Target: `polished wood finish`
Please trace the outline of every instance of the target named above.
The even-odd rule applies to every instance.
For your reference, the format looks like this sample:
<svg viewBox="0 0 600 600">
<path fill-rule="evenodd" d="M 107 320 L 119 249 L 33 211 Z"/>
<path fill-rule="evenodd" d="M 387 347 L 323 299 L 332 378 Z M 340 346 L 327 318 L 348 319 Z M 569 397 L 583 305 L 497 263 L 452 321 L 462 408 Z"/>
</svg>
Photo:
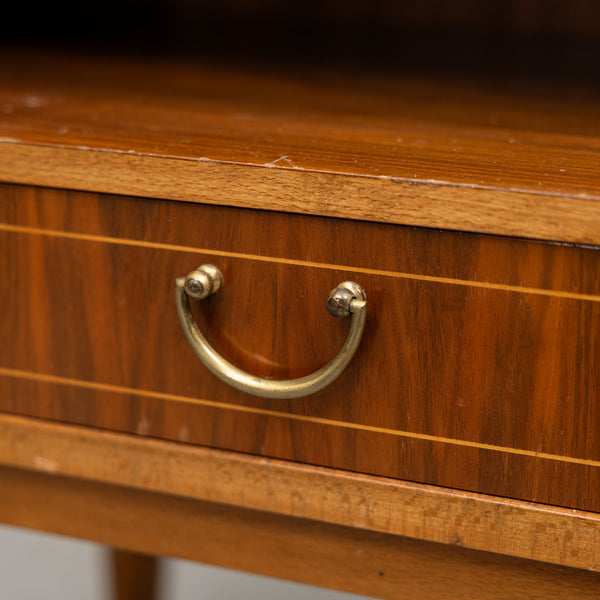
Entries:
<svg viewBox="0 0 600 600">
<path fill-rule="evenodd" d="M 477 598 L 483 600 L 499 600 L 509 597 L 516 600 L 547 599 L 596 598 L 600 583 L 600 574 L 409 539 L 239 508 L 50 475 L 0 467 L 0 520 L 6 523 L 88 539 L 118 547 L 182 558 L 393 600 L 420 598 L 432 600 Z"/>
<path fill-rule="evenodd" d="M 593 85 L 564 88 L 559 84 L 537 87 L 530 83 L 463 79 L 431 82 L 414 77 L 403 81 L 372 77 L 345 77 L 329 72 L 307 76 L 254 74 L 173 64 L 116 64 L 106 61 L 46 59 L 5 55 L 0 70 L 0 177 L 2 181 L 266 209 L 593 244 L 600 244 L 599 90 Z"/>
<path fill-rule="evenodd" d="M 212 253 L 215 261 L 221 256 L 239 259 L 251 259 L 316 268 L 333 268 L 367 272 L 373 274 L 411 277 L 451 284 L 475 286 L 513 291 L 536 288 L 540 294 L 545 288 L 550 294 L 571 293 L 594 296 L 600 295 L 600 266 L 597 259 L 597 249 L 570 244 L 557 245 L 513 240 L 498 236 L 462 235 L 453 232 L 325 218 L 309 218 L 256 210 L 242 210 L 211 206 L 198 207 L 192 203 L 163 202 L 151 199 L 87 193 L 3 184 L 0 188 L 0 223 L 5 231 L 28 232 L 84 239 L 89 234 L 92 240 L 135 245 L 137 241 L 150 249 Z M 514 259 L 526 247 L 527 261 Z"/>
<path fill-rule="evenodd" d="M 118 434 L 6 415 L 0 417 L 0 464 L 54 475 L 220 503 L 383 533 L 397 535 L 591 570 L 600 571 L 600 517 L 596 514 L 475 494 L 275 460 L 266 460 L 258 457 Z"/>
<path fill-rule="evenodd" d="M 115 544 L 120 568 L 137 552 L 178 556 L 388 598 L 597 598 L 598 565 L 600 322 L 600 124 L 598 73 L 599 8 L 595 0 L 531 0 L 377 3 L 287 3 L 259 0 L 206 5 L 181 1 L 146 3 L 141 28 L 136 2 L 110 2 L 88 19 L 90 7 L 81 3 L 32 12 L 25 6 L 9 6 L 1 43 L 43 39 L 67 44 L 96 37 L 119 60 L 45 56 L 0 52 L 0 182 L 0 211 L 0 409 L 22 415 L 0 414 L 0 521 Z M 361 351 L 340 381 L 317 397 L 282 403 L 244 397 L 217 383 L 194 360 L 173 316 L 172 280 L 206 259 L 219 264 L 227 274 L 224 292 L 194 310 L 217 348 L 246 369 L 274 378 L 305 374 L 329 358 L 343 340 L 348 324 L 332 321 L 321 308 L 324 294 L 342 278 L 357 278 L 369 291 L 369 324 Z M 158 57 L 170 23 L 180 50 L 192 41 L 205 61 L 125 61 L 116 46 L 120 36 L 144 56 L 144 39 Z M 225 69 L 226 56 L 259 58 L 261 42 L 276 69 Z M 120 595 L 142 594 L 149 579 L 128 570 Z M 439 484 L 572 507 L 563 508 L 444 488 Z M 589 246 L 553 245 L 475 235 L 482 232 Z M 288 58 L 299 50 L 305 70 Z M 294 212 L 345 219 L 300 218 Z"/>
<path fill-rule="evenodd" d="M 156 557 L 129 551 L 116 549 L 111 554 L 113 575 L 114 579 L 114 600 L 155 600 L 157 591 L 158 561 Z"/>
<path fill-rule="evenodd" d="M 476 236 L 182 204 L 5 186 L 0 206 L 4 305 L 0 320 L 0 336 L 13 342 L 0 347 L 0 409 L 10 412 L 538 502 L 595 511 L 600 510 L 599 407 L 600 262 L 597 249 Z M 223 291 L 196 308 L 196 318 L 217 349 L 236 364 L 259 375 L 283 378 L 307 374 L 326 362 L 343 343 L 349 324 L 331 318 L 323 307 L 327 292 L 344 279 L 356 279 L 365 289 L 370 302 L 367 329 L 356 358 L 339 380 L 312 397 L 286 401 L 255 398 L 228 388 L 206 372 L 184 340 L 174 308 L 172 281 L 203 262 L 217 262 L 226 277 Z"/>
</svg>

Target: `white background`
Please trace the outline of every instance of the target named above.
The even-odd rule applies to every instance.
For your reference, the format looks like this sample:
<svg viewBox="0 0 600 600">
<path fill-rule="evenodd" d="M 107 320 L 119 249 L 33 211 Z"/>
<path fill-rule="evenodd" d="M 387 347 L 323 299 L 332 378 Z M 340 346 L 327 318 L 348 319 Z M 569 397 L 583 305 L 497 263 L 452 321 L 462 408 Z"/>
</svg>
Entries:
<svg viewBox="0 0 600 600">
<path fill-rule="evenodd" d="M 0 599 L 9 600 L 110 600 L 112 596 L 107 549 L 101 546 L 58 536 L 39 533 L 17 528 L 0 526 Z M 179 560 L 165 560 L 162 566 L 159 600 L 262 600 L 266 599 L 305 600 L 357 600 L 363 597 L 212 567 Z"/>
</svg>

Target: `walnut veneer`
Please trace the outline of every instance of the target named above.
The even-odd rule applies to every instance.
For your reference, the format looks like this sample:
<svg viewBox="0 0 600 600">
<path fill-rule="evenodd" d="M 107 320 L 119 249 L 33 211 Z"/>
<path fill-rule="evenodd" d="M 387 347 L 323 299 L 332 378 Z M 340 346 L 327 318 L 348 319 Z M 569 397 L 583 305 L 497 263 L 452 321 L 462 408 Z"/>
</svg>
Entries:
<svg viewBox="0 0 600 600">
<path fill-rule="evenodd" d="M 570 87 L 514 80 L 353 77 L 325 70 L 277 76 L 181 63 L 146 63 L 5 54 L 0 67 L 0 507 L 3 522 L 78 535 L 130 550 L 179 556 L 386 597 L 510 597 L 590 596 L 597 590 L 600 550 L 600 165 L 598 91 L 592 82 Z M 343 343 L 349 323 L 331 318 L 324 308 L 326 294 L 342 280 L 355 279 L 368 293 L 368 317 L 363 341 L 346 371 L 324 391 L 298 400 L 268 400 L 233 391 L 207 372 L 189 348 L 176 318 L 173 281 L 206 261 L 220 266 L 225 287 L 192 310 L 209 341 L 234 364 L 263 377 L 284 378 L 306 375 L 328 361 Z"/>
<path fill-rule="evenodd" d="M 3 338 L 15 340 L 0 351 L 1 408 L 10 412 L 444 486 L 588 510 L 600 509 L 600 419 L 598 413 L 600 309 L 600 266 L 596 249 L 242 210 L 4 186 L 0 230 L 5 290 L 0 332 Z M 308 374 L 326 362 L 342 344 L 349 324 L 330 317 L 323 307 L 327 292 L 343 279 L 357 280 L 368 292 L 369 312 L 367 329 L 357 356 L 340 379 L 318 394 L 295 400 L 264 400 L 230 389 L 205 370 L 186 344 L 174 308 L 172 281 L 205 261 L 219 264 L 227 283 L 217 295 L 195 308 L 197 320 L 215 347 L 235 364 L 257 375 L 282 379 Z"/>
</svg>

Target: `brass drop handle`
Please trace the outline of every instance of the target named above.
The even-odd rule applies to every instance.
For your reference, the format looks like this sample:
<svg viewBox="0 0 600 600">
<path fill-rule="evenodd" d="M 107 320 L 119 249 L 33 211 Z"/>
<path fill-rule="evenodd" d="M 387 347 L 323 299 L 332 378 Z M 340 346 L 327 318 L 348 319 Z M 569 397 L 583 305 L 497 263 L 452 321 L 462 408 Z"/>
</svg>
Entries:
<svg viewBox="0 0 600 600">
<path fill-rule="evenodd" d="M 177 310 L 181 325 L 188 341 L 195 353 L 202 362 L 213 374 L 233 387 L 237 389 L 253 395 L 270 398 L 293 398 L 306 396 L 321 390 L 337 378 L 349 363 L 358 348 L 363 333 L 366 316 L 366 295 L 359 285 L 350 281 L 340 283 L 329 295 L 327 302 L 327 310 L 335 317 L 345 317 L 351 315 L 352 320 L 349 333 L 341 349 L 333 359 L 319 370 L 307 376 L 295 379 L 283 380 L 274 380 L 258 377 L 237 368 L 217 353 L 207 341 L 199 329 L 191 312 L 189 298 L 204 299 L 222 287 L 223 277 L 217 266 L 205 264 L 199 267 L 184 277 L 175 279 L 175 294 Z"/>
</svg>

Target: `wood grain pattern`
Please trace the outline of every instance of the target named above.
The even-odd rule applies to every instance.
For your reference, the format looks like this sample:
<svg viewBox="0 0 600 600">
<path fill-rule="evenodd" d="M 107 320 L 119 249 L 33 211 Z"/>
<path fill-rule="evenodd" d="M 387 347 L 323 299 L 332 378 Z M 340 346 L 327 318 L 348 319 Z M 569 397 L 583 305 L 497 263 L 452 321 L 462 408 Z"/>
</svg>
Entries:
<svg viewBox="0 0 600 600">
<path fill-rule="evenodd" d="M 462 235 L 451 232 L 336 219 L 286 215 L 273 212 L 171 202 L 141 198 L 87 193 L 4 184 L 0 186 L 0 223 L 5 231 L 24 231 L 51 236 L 55 234 L 85 240 L 87 235 L 98 241 L 201 254 L 203 252 L 219 257 L 264 259 L 269 262 L 310 267 L 345 268 L 373 274 L 420 278 L 455 284 L 462 282 L 491 286 L 506 286 L 513 291 L 547 290 L 557 294 L 562 292 L 600 296 L 600 271 L 597 249 L 568 244 L 561 245 L 513 240 L 498 236 Z M 287 235 L 278 235 L 283 229 Z"/>
<path fill-rule="evenodd" d="M 88 539 L 123 548 L 172 556 L 393 600 L 415 599 L 458 600 L 478 598 L 483 600 L 569 598 L 595 599 L 600 582 L 598 574 L 584 571 L 380 534 L 238 508 L 59 477 L 1 467 L 0 472 L 1 522 Z"/>
<path fill-rule="evenodd" d="M 57 475 L 219 503 L 369 530 L 586 569 L 599 571 L 600 518 L 597 514 L 563 509 L 375 477 L 234 453 L 33 420 L 4 414 L 0 419 L 0 464 Z"/>
<path fill-rule="evenodd" d="M 522 84 L 457 81 L 404 81 L 345 79 L 332 73 L 284 79 L 261 74 L 253 75 L 173 65 L 115 64 L 20 58 L 8 55 L 0 68 L 4 88 L 0 92 L 0 177 L 3 181 L 259 208 L 555 240 L 600 243 L 600 184 L 598 92 L 592 85 L 585 89 L 537 88 Z"/>
<path fill-rule="evenodd" d="M 598 250 L 584 248 L 288 216 L 5 186 L 1 228 L 4 308 L 0 318 L 0 336 L 8 342 L 0 346 L 0 407 L 12 412 L 458 488 L 589 510 L 600 510 L 598 388 L 600 309 Z M 182 336 L 173 306 L 172 281 L 202 262 L 218 262 L 226 277 L 224 292 L 197 309 L 196 317 L 216 347 L 233 362 L 259 375 L 283 378 L 307 374 L 326 362 L 343 341 L 348 325 L 330 318 L 322 306 L 327 292 L 343 279 L 356 279 L 366 288 L 370 304 L 367 332 L 356 360 L 334 385 L 313 397 L 285 402 L 252 398 L 225 387 L 202 369 Z M 257 284 L 263 302 L 270 310 L 256 311 Z"/>
<path fill-rule="evenodd" d="M 0 180 L 7 182 L 161 198 L 191 202 L 204 202 L 222 206 L 236 206 L 292 213 L 302 213 L 473 232 L 479 232 L 567 242 L 599 244 L 599 203 L 597 197 L 546 195 L 508 190 L 492 191 L 470 185 L 460 186 L 424 182 L 416 184 L 397 180 L 368 178 L 284 169 L 250 167 L 210 162 L 140 156 L 109 152 L 90 152 L 86 150 L 6 143 L 0 142 Z"/>
</svg>

